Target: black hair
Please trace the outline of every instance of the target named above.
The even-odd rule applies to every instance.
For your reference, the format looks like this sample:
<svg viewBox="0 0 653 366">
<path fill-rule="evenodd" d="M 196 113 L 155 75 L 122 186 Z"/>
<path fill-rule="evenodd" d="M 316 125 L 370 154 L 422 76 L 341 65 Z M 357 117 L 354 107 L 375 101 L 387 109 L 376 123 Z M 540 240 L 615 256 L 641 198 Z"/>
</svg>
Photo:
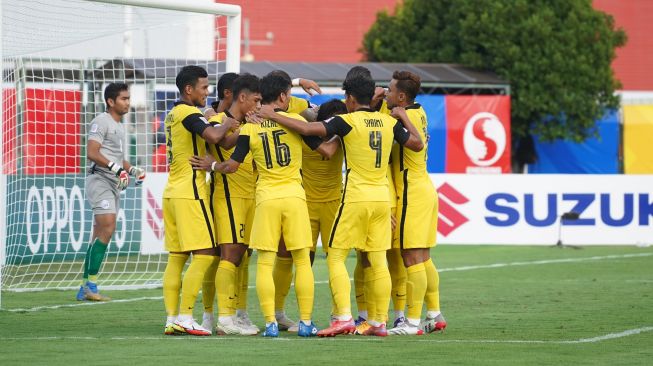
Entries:
<svg viewBox="0 0 653 366">
<path fill-rule="evenodd" d="M 231 72 L 222 75 L 219 79 L 217 85 L 217 95 L 220 100 L 224 99 L 224 93 L 225 89 L 233 91 L 233 83 L 239 76 L 238 74 Z"/>
<path fill-rule="evenodd" d="M 353 78 L 359 76 L 366 77 L 372 79 L 371 73 L 370 70 L 363 66 L 354 66 L 348 71 L 346 75 L 345 80 Z"/>
<path fill-rule="evenodd" d="M 108 100 L 110 99 L 115 101 L 116 99 L 122 91 L 128 91 L 129 89 L 128 85 L 124 83 L 111 83 L 106 86 L 106 87 L 104 91 L 104 99 L 107 107 L 108 109 L 109 105 Z"/>
<path fill-rule="evenodd" d="M 291 88 L 291 82 L 284 78 L 284 77 L 277 74 L 268 74 L 260 80 L 260 88 L 262 100 L 262 104 L 268 104 L 275 101 L 279 98 L 280 94 L 284 93 Z"/>
<path fill-rule="evenodd" d="M 354 96 L 358 104 L 367 105 L 371 102 L 373 95 L 374 95 L 375 85 L 374 81 L 370 78 L 358 75 L 344 81 L 343 84 L 343 89 L 346 95 Z"/>
<path fill-rule="evenodd" d="M 260 80 L 257 76 L 250 74 L 243 74 L 236 78 L 233 82 L 232 88 L 231 88 L 234 99 L 236 99 L 241 92 L 246 91 L 250 93 L 260 93 Z"/>
<path fill-rule="evenodd" d="M 292 80 L 289 74 L 286 72 L 282 70 L 274 70 L 267 74 L 270 75 L 274 75 L 283 77 L 285 79 L 292 84 Z"/>
<path fill-rule="evenodd" d="M 421 84 L 421 80 L 419 76 L 411 72 L 407 71 L 395 71 L 392 76 L 393 79 L 397 80 L 396 86 L 398 90 L 405 93 L 411 102 L 415 99 L 420 90 Z"/>
<path fill-rule="evenodd" d="M 341 114 L 347 113 L 347 109 L 345 104 L 340 100 L 336 99 L 332 99 L 320 105 L 318 113 L 316 119 L 318 121 L 323 121 L 336 115 Z"/>
<path fill-rule="evenodd" d="M 208 74 L 206 70 L 200 66 L 192 65 L 188 65 L 183 67 L 179 72 L 176 77 L 176 85 L 180 93 L 183 95 L 184 91 L 184 88 L 188 85 L 195 87 L 199 78 L 208 78 Z"/>
</svg>

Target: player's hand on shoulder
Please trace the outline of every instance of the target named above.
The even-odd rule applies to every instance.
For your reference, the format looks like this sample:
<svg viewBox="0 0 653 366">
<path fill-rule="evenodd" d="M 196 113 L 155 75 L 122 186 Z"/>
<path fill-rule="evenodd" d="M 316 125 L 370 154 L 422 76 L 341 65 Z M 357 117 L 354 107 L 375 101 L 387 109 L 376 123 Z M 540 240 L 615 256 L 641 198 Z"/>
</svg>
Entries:
<svg viewBox="0 0 653 366">
<path fill-rule="evenodd" d="M 129 183 L 129 176 L 128 172 L 115 162 L 109 162 L 107 166 L 115 175 L 118 179 L 118 181 L 117 188 L 120 190 L 125 190 L 127 187 Z"/>
<path fill-rule="evenodd" d="M 402 117 L 406 116 L 406 113 L 405 108 L 396 106 L 398 107 L 394 107 L 391 112 L 391 116 L 397 119 L 402 119 Z"/>
<path fill-rule="evenodd" d="M 134 177 L 136 178 L 135 183 L 136 187 L 142 185 L 144 180 L 146 176 L 146 173 L 144 169 L 136 166 L 131 166 L 129 170 L 129 174 Z"/>
<path fill-rule="evenodd" d="M 203 156 L 191 156 L 189 159 L 190 164 L 192 165 L 193 169 L 198 170 L 213 171 L 214 163 L 216 163 L 215 158 L 211 155 L 207 155 Z"/>
<path fill-rule="evenodd" d="M 204 116 L 207 120 L 216 115 L 217 115 L 217 113 L 211 106 L 204 111 Z"/>
<path fill-rule="evenodd" d="M 232 131 L 238 129 L 240 126 L 240 122 L 230 117 L 224 116 L 221 123 Z"/>
<path fill-rule="evenodd" d="M 257 114 L 258 114 L 258 116 L 264 119 L 272 119 L 276 113 L 271 105 L 262 105 L 259 110 Z"/>
<path fill-rule="evenodd" d="M 263 122 L 264 119 L 259 116 L 257 111 L 250 111 L 245 115 L 245 119 L 247 123 L 259 124 Z"/>
</svg>

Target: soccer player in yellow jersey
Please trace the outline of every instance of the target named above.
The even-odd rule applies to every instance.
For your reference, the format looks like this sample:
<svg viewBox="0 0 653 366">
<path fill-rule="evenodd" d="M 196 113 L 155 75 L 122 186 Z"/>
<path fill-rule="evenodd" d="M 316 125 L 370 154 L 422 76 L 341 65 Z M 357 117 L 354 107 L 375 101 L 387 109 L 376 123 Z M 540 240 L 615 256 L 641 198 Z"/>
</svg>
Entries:
<svg viewBox="0 0 653 366">
<path fill-rule="evenodd" d="M 407 272 L 407 319 L 388 331 L 391 335 L 412 335 L 444 329 L 446 322 L 440 311 L 439 294 L 439 276 L 430 256 L 430 249 L 436 245 L 438 202 L 437 193 L 428 174 L 426 166 L 426 150 L 415 152 L 400 147 L 393 152 L 392 165 L 399 199 L 398 203 L 397 217 L 399 238 L 398 243 Z M 395 71 L 386 96 L 388 108 L 392 109 L 392 114 L 406 123 L 414 126 L 418 131 L 421 138 L 425 141 L 427 130 L 427 117 L 423 108 L 415 102 L 415 98 L 420 89 L 420 77 L 408 71 Z M 423 301 L 426 301 L 427 312 L 426 319 L 420 323 Z"/>
<path fill-rule="evenodd" d="M 180 92 L 180 99 L 166 117 L 165 122 L 167 153 L 170 170 L 163 196 L 163 210 L 165 230 L 165 248 L 169 253 L 163 280 L 163 294 L 167 317 L 164 334 L 186 333 L 194 335 L 210 335 L 211 331 L 196 323 L 192 315 L 195 302 L 206 271 L 216 260 L 215 232 L 209 195 L 210 189 L 206 182 L 205 175 L 194 170 L 188 161 L 192 155 L 205 155 L 207 143 L 213 144 L 218 142 L 235 126 L 232 120 L 217 128 L 211 127 L 198 108 L 205 105 L 209 86 L 208 75 L 204 69 L 198 66 L 190 65 L 182 68 L 176 78 L 176 84 Z M 182 281 L 181 276 L 185 264 L 191 253 L 194 255 Z"/>
<path fill-rule="evenodd" d="M 218 320 L 215 332 L 220 335 L 236 334 L 245 335 L 255 335 L 259 330 L 249 319 L 245 306 L 241 309 L 238 304 L 246 304 L 246 299 L 239 299 L 240 295 L 247 296 L 247 290 L 242 291 L 241 280 L 248 281 L 240 277 L 249 275 L 244 269 L 249 259 L 247 252 L 255 206 L 255 180 L 251 153 L 247 155 L 235 174 L 218 174 L 214 176 L 215 183 L 214 202 L 218 243 L 221 250 L 221 260 L 214 278 L 218 296 Z M 210 123 L 221 124 L 225 116 L 244 122 L 247 113 L 256 110 L 260 105 L 261 97 L 259 89 L 259 78 L 253 75 L 245 74 L 234 80 L 232 87 L 233 101 L 229 108 L 209 119 Z M 238 134 L 234 133 L 210 149 L 215 160 L 210 159 L 201 167 L 210 169 L 211 165 L 226 161 L 231 157 Z M 196 165 L 201 162 L 193 158 L 190 162 Z M 237 317 L 237 309 L 241 310 Z"/>
<path fill-rule="evenodd" d="M 393 118 L 371 110 L 369 106 L 374 90 L 374 81 L 364 77 L 355 77 L 344 81 L 343 87 L 345 91 L 348 114 L 340 115 L 322 123 L 303 123 L 275 112 L 266 106 L 261 107 L 259 114 L 303 135 L 322 136 L 337 135 L 341 137 L 347 171 L 343 191 L 343 198 L 333 225 L 330 236 L 327 261 L 331 288 L 338 312 L 330 327 L 319 332 L 318 336 L 331 336 L 353 332 L 355 328 L 351 313 L 350 295 L 351 286 L 345 263 L 350 248 L 358 248 L 366 252 L 372 269 L 371 275 L 374 282 L 374 295 L 375 310 L 369 309 L 370 315 L 368 322 L 371 326 L 364 335 L 386 336 L 385 320 L 390 298 L 390 280 L 385 255 L 391 244 L 391 234 L 388 184 L 386 173 L 393 139 L 408 148 L 419 152 L 424 147 L 418 133 L 412 125 L 403 125 Z"/>
<path fill-rule="evenodd" d="M 233 99 L 232 86 L 234 81 L 239 75 L 231 72 L 221 75 L 217 84 L 217 94 L 218 100 L 214 101 L 211 105 L 211 107 L 206 109 L 204 113 L 205 118 L 209 119 L 217 114 L 225 111 L 231 106 Z"/>
<path fill-rule="evenodd" d="M 272 277 L 273 267 L 282 234 L 286 247 L 290 252 L 296 267 L 295 286 L 300 314 L 298 335 L 307 337 L 316 335 L 317 329 L 311 320 L 312 315 L 314 291 L 314 280 L 310 260 L 311 237 L 310 224 L 300 172 L 302 161 L 302 139 L 313 148 L 331 157 L 338 145 L 332 143 L 324 143 L 318 138 L 305 138 L 273 121 L 265 120 L 260 124 L 245 124 L 241 129 L 236 148 L 230 159 L 216 167 L 217 172 L 234 174 L 250 150 L 259 172 L 259 177 L 256 187 L 256 206 L 250 242 L 250 247 L 258 251 L 256 287 L 261 307 L 266 323 L 264 336 L 277 337 L 279 332 L 274 309 L 275 285 Z M 261 79 L 260 87 L 263 105 L 279 112 L 300 123 L 306 124 L 305 120 L 299 115 L 282 112 L 287 109 L 291 84 L 279 75 L 268 75 Z"/>
</svg>

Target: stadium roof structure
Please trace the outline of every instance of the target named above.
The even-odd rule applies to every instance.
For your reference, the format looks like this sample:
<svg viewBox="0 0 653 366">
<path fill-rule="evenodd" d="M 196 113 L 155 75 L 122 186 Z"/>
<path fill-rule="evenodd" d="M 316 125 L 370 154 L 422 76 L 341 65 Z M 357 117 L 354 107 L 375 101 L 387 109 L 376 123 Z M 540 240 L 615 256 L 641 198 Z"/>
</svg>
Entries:
<svg viewBox="0 0 653 366">
<path fill-rule="evenodd" d="M 510 94 L 510 84 L 490 72 L 475 70 L 460 65 L 450 64 L 375 63 L 317 63 L 295 62 L 264 62 L 241 62 L 241 72 L 262 76 L 274 70 L 283 70 L 293 77 L 300 77 L 314 80 L 322 86 L 328 86 L 337 87 L 341 86 L 347 71 L 354 66 L 364 66 L 370 70 L 373 78 L 380 86 L 386 84 L 392 79 L 392 73 L 396 70 L 407 70 L 415 73 L 422 78 L 422 88 L 426 94 L 497 94 L 506 95 Z M 115 77 L 131 79 L 148 78 L 167 79 L 173 83 L 178 70 L 183 66 L 196 63 L 207 64 L 203 61 L 164 59 L 115 59 L 107 62 L 94 71 L 96 79 L 100 78 L 110 80 Z M 216 76 L 224 72 L 224 62 L 216 62 L 208 63 L 208 71 L 211 81 L 215 82 Z"/>
</svg>

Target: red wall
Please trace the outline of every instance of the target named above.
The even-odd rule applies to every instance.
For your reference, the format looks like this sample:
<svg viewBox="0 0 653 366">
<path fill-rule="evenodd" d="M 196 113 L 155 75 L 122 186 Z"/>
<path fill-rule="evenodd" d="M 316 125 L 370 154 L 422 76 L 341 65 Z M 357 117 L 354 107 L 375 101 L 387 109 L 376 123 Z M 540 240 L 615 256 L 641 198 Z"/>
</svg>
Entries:
<svg viewBox="0 0 653 366">
<path fill-rule="evenodd" d="M 623 83 L 622 90 L 653 90 L 653 43 L 653 22 L 650 18 L 653 14 L 653 1 L 649 0 L 594 0 L 593 3 L 595 8 L 611 14 L 615 18 L 616 26 L 624 28 L 628 37 L 627 45 L 617 50 L 617 57 L 613 64 L 617 78 Z"/>
<path fill-rule="evenodd" d="M 360 62 L 363 56 L 359 51 L 364 33 L 367 31 L 376 18 L 376 13 L 383 8 L 392 12 L 398 0 L 329 0 L 325 1 L 311 0 L 279 0 L 275 1 L 235 0 L 220 0 L 216 2 L 235 4 L 242 6 L 243 18 L 250 18 L 250 40 L 264 40 L 267 32 L 274 33 L 273 46 L 252 46 L 250 49 L 255 61 L 294 61 L 317 62 Z"/>
</svg>

